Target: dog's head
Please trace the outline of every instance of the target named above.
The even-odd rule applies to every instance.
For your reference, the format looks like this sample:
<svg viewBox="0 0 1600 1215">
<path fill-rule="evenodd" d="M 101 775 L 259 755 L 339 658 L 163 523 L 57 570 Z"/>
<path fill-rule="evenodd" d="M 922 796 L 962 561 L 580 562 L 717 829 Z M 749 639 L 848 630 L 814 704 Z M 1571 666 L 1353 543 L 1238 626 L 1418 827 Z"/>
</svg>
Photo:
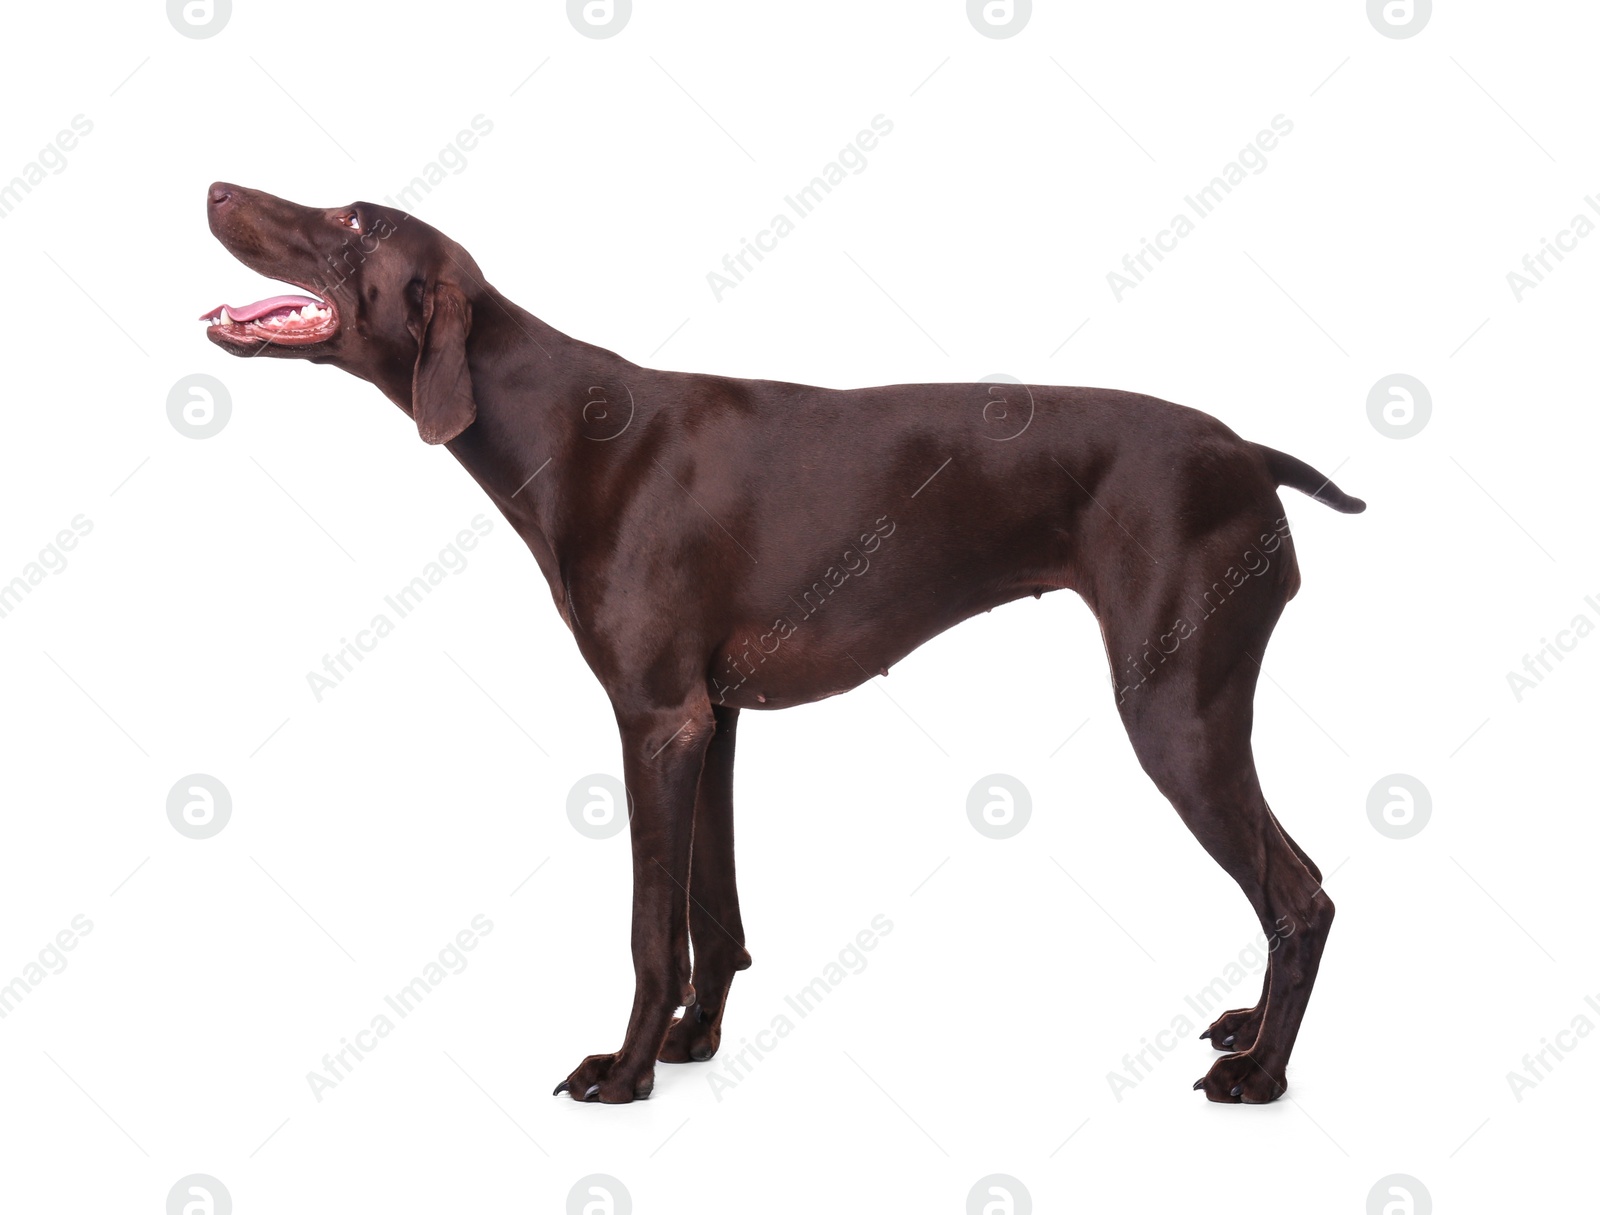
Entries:
<svg viewBox="0 0 1600 1215">
<path fill-rule="evenodd" d="M 466 354 L 474 301 L 482 292 L 479 269 L 465 250 L 430 226 L 400 210 L 363 202 L 327 209 L 304 207 L 263 192 L 219 182 L 209 188 L 207 208 L 211 232 L 237 259 L 258 272 L 316 295 L 277 295 L 240 307 L 223 305 L 204 315 L 210 341 L 236 355 L 305 359 L 330 363 L 379 385 L 411 412 L 422 438 L 431 444 L 451 441 L 473 422 L 476 412 Z"/>
</svg>

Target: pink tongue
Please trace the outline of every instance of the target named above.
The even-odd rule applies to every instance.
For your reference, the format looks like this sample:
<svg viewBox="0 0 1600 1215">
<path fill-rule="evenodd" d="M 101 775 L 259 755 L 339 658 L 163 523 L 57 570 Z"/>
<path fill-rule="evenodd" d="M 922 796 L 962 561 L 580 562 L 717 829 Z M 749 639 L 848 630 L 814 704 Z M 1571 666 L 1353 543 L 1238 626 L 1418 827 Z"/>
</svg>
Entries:
<svg viewBox="0 0 1600 1215">
<path fill-rule="evenodd" d="M 249 322 L 280 309 L 287 308 L 298 309 L 307 305 L 321 307 L 321 301 L 313 298 L 297 295 L 278 295 L 242 307 L 226 306 L 229 315 L 235 322 Z M 211 320 L 219 316 L 223 310 L 222 305 L 198 318 L 202 320 Z"/>
</svg>

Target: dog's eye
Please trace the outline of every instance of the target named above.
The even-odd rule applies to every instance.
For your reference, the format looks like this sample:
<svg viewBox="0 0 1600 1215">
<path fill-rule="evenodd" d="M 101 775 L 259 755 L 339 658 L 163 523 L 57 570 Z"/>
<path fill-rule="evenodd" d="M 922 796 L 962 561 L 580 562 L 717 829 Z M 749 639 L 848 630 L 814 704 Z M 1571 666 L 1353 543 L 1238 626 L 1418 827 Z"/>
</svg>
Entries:
<svg viewBox="0 0 1600 1215">
<path fill-rule="evenodd" d="M 351 230 L 356 231 L 360 231 L 361 227 L 359 215 L 353 210 L 339 214 L 336 218 L 337 222 Z"/>
</svg>

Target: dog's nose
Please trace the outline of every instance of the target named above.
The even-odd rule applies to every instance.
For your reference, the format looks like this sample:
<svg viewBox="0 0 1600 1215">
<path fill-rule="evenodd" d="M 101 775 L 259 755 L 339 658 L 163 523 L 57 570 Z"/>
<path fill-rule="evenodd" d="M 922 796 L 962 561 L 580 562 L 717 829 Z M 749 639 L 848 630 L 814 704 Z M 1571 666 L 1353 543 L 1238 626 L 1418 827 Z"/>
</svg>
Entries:
<svg viewBox="0 0 1600 1215">
<path fill-rule="evenodd" d="M 211 185 L 209 192 L 209 201 L 212 206 L 219 207 L 228 203 L 233 196 L 236 188 L 229 183 L 221 182 L 216 182 Z"/>
</svg>

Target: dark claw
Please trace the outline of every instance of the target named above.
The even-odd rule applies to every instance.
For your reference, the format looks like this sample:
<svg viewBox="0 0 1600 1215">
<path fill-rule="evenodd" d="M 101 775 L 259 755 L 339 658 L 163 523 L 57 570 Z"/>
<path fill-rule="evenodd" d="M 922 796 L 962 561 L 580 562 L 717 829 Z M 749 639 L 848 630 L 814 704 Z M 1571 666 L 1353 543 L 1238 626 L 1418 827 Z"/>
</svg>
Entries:
<svg viewBox="0 0 1600 1215">
<path fill-rule="evenodd" d="M 1203 1077 L 1194 1082 L 1193 1089 L 1197 1091 L 1203 1090 L 1205 1082 L 1205 1077 Z"/>
<path fill-rule="evenodd" d="M 1236 1035 L 1230 1034 L 1227 1038 L 1223 1039 L 1221 1045 L 1225 1047 L 1232 1047 L 1234 1044 Z"/>
<path fill-rule="evenodd" d="M 1212 1031 L 1209 1027 L 1199 1035 L 1199 1039 L 1204 1040 L 1210 1039 L 1212 1035 Z"/>
<path fill-rule="evenodd" d="M 690 1050 L 691 1058 L 696 1061 L 706 1061 L 713 1057 L 713 1052 L 709 1046 L 704 1044 L 698 1044 Z"/>
<path fill-rule="evenodd" d="M 1242 1089 L 1242 1085 L 1235 1085 L 1230 1092 L 1230 1096 L 1235 1097 L 1240 1096 Z"/>
<path fill-rule="evenodd" d="M 564 1080 L 555 1087 L 552 1095 L 559 1095 L 570 1090 L 570 1081 Z"/>
<path fill-rule="evenodd" d="M 600 1088 L 599 1084 L 597 1083 L 590 1086 L 585 1092 L 583 1100 L 590 1101 L 596 1098 Z"/>
</svg>

